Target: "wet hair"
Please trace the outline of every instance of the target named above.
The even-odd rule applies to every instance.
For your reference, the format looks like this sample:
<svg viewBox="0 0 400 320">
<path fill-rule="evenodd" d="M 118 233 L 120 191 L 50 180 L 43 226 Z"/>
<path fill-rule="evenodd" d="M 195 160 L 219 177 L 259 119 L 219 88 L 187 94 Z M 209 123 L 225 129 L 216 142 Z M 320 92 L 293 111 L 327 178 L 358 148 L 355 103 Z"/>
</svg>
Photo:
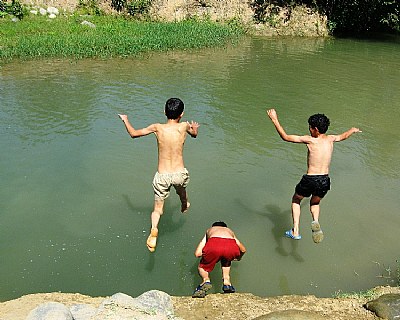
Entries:
<svg viewBox="0 0 400 320">
<path fill-rule="evenodd" d="M 217 226 L 222 227 L 227 227 L 226 223 L 222 221 L 217 221 L 213 223 L 212 226 L 213 227 Z"/>
<path fill-rule="evenodd" d="M 184 109 L 184 103 L 178 98 L 171 98 L 167 100 L 165 106 L 165 113 L 168 119 L 176 119 L 183 113 Z"/>
<path fill-rule="evenodd" d="M 319 133 L 323 134 L 326 133 L 330 124 L 330 120 L 323 114 L 315 114 L 311 116 L 310 116 L 308 120 L 308 122 L 311 128 L 317 128 L 319 132 Z"/>
</svg>

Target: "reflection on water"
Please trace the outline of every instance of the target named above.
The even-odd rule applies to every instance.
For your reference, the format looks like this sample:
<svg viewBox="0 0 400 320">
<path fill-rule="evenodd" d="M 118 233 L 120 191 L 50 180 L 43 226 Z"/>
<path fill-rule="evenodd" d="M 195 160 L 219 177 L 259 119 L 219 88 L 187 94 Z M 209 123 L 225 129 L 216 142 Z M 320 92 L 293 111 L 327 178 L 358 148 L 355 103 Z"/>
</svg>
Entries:
<svg viewBox="0 0 400 320">
<path fill-rule="evenodd" d="M 57 291 L 104 295 L 123 292 L 134 296 L 151 289 L 163 290 L 173 295 L 189 295 L 198 283 L 197 261 L 192 252 L 205 231 L 215 220 L 225 220 L 249 249 L 242 262 L 233 264 L 231 277 L 238 290 L 264 296 L 294 293 L 328 296 L 337 291 L 358 291 L 380 284 L 393 284 L 392 279 L 376 278 L 384 271 L 377 263 L 395 268 L 397 235 L 400 180 L 400 147 L 395 129 L 399 119 L 400 61 L 398 57 L 399 43 L 324 39 L 276 39 L 248 38 L 236 47 L 149 55 L 141 59 L 73 61 L 39 61 L 8 64 L 0 68 L 0 127 L 2 154 L 0 160 L 2 191 L 0 195 L 0 252 L 2 263 L 0 300 L 11 299 L 27 293 Z M 168 200 L 160 225 L 159 245 L 155 254 L 149 254 L 145 246 L 153 200 L 151 182 L 156 167 L 157 155 L 155 139 L 151 136 L 131 141 L 116 114 L 126 112 L 136 127 L 164 121 L 163 106 L 166 99 L 175 96 L 182 98 L 186 105 L 184 120 L 195 120 L 201 124 L 199 138 L 186 141 L 185 160 L 192 177 L 188 190 L 192 205 L 189 215 L 179 214 L 179 201 L 174 193 Z M 330 133 L 339 133 L 353 126 L 360 127 L 364 132 L 336 145 L 331 169 L 332 189 L 322 203 L 321 222 L 327 237 L 321 245 L 313 245 L 309 231 L 310 219 L 307 202 L 303 202 L 301 221 L 303 240 L 296 242 L 282 237 L 283 233 L 290 225 L 290 200 L 294 187 L 306 169 L 306 147 L 282 142 L 265 114 L 265 109 L 276 107 L 282 123 L 289 133 L 306 134 L 308 130 L 307 118 L 313 113 L 324 112 L 331 120 Z M 222 285 L 217 267 L 211 278 L 217 293 Z"/>
</svg>

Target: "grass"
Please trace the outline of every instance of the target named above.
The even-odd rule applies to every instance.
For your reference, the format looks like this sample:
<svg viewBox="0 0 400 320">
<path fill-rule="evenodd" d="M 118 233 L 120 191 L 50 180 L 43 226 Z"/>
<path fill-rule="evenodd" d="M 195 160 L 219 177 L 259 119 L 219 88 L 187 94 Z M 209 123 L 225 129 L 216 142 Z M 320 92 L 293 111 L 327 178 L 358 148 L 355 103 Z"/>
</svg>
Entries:
<svg viewBox="0 0 400 320">
<path fill-rule="evenodd" d="M 334 294 L 333 297 L 336 298 L 343 298 L 362 299 L 371 299 L 375 297 L 375 291 L 372 289 L 369 290 L 357 292 L 345 293 L 339 291 Z"/>
<path fill-rule="evenodd" d="M 84 18 L 77 16 L 60 16 L 55 19 L 50 19 L 39 16 L 29 16 L 20 21 L 13 22 L 8 19 L 0 19 L 0 61 L 8 61 L 16 58 L 21 59 L 32 59 L 44 57 L 59 58 L 94 58 L 121 57 L 136 56 L 143 53 L 153 51 L 163 51 L 175 49 L 183 50 L 222 45 L 237 39 L 243 34 L 243 30 L 236 25 L 219 24 L 206 21 L 187 21 L 172 23 L 135 21 L 113 16 L 91 16 L 85 18 L 97 27 L 93 28 L 81 24 Z"/>
</svg>

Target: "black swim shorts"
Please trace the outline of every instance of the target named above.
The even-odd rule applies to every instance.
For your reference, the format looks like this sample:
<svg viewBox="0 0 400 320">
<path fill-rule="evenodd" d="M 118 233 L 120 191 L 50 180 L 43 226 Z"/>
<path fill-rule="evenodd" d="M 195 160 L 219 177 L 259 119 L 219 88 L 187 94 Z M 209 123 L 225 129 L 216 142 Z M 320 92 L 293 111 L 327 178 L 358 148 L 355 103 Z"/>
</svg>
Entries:
<svg viewBox="0 0 400 320">
<path fill-rule="evenodd" d="M 305 197 L 309 197 L 310 195 L 314 195 L 323 198 L 327 193 L 330 189 L 330 180 L 329 175 L 303 175 L 301 181 L 296 185 L 295 192 L 299 195 Z"/>
</svg>

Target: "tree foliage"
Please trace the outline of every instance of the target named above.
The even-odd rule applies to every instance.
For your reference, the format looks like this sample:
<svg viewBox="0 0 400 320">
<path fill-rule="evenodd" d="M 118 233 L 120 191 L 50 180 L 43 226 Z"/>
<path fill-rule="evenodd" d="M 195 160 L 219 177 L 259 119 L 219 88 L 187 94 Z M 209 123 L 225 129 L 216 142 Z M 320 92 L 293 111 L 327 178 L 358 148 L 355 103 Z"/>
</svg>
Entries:
<svg viewBox="0 0 400 320">
<path fill-rule="evenodd" d="M 373 32 L 400 32 L 400 0 L 253 0 L 252 5 L 255 12 L 255 19 L 261 22 L 266 22 L 269 18 L 265 16 L 266 8 L 270 8 L 270 13 L 274 14 L 274 8 L 281 7 L 286 7 L 290 8 L 297 5 L 306 5 L 315 9 L 327 16 L 331 29 L 335 33 L 340 33 L 363 34 Z"/>
</svg>

